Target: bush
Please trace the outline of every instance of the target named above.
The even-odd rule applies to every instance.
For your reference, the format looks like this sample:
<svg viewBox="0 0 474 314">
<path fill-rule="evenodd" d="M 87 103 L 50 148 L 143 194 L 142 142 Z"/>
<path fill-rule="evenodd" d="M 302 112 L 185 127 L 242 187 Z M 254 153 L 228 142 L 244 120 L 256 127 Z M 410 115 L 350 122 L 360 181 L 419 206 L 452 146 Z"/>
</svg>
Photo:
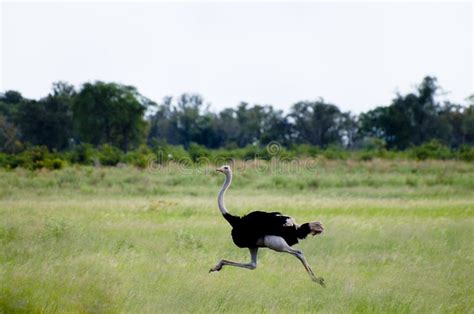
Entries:
<svg viewBox="0 0 474 314">
<path fill-rule="evenodd" d="M 26 150 L 21 153 L 16 155 L 12 155 L 4 156 L 0 159 L 0 165 L 7 169 L 12 169 L 17 167 L 21 167 L 30 170 L 36 170 L 44 168 L 52 170 L 62 169 L 66 165 L 66 161 L 64 160 L 62 156 L 56 153 L 50 153 L 46 146 L 35 146 Z"/>
<path fill-rule="evenodd" d="M 195 143 L 191 143 L 188 149 L 188 152 L 192 160 L 192 161 L 196 162 L 199 158 L 209 158 L 210 154 L 209 150 L 205 147 L 201 145 Z"/>
<path fill-rule="evenodd" d="M 210 157 L 209 157 L 212 162 L 216 164 L 226 164 L 230 163 L 230 161 L 237 158 L 240 159 L 244 159 L 238 156 L 242 155 L 242 151 L 243 150 L 235 148 L 227 149 L 220 148 L 222 149 L 218 149 L 210 151 L 211 155 Z"/>
<path fill-rule="evenodd" d="M 241 149 L 241 154 L 239 154 L 241 158 L 247 160 L 260 159 L 262 158 L 262 154 L 261 150 L 258 146 L 254 145 L 247 145 L 247 146 Z"/>
<path fill-rule="evenodd" d="M 63 168 L 64 168 L 65 164 L 66 164 L 65 161 L 59 158 L 55 158 L 53 159 L 49 159 L 45 160 L 45 167 L 50 170 L 59 170 Z"/>
<path fill-rule="evenodd" d="M 68 158 L 71 163 L 78 164 L 89 165 L 93 164 L 93 159 L 94 151 L 91 145 L 89 144 L 81 144 L 74 146 L 74 148 L 68 154 Z"/>
<path fill-rule="evenodd" d="M 45 162 L 49 157 L 49 149 L 45 146 L 35 146 L 24 151 L 18 155 L 18 166 L 31 170 L 35 170 L 43 168 L 45 166 Z"/>
<path fill-rule="evenodd" d="M 46 146 L 37 146 L 31 147 L 18 154 L 0 153 L 0 167 L 6 169 L 13 169 L 19 167 L 31 170 L 46 168 L 52 170 L 61 169 L 70 164 L 78 164 L 91 165 L 97 158 L 103 166 L 115 166 L 121 161 L 139 168 L 146 168 L 151 161 L 159 163 L 171 161 L 187 165 L 197 161 L 201 158 L 208 158 L 210 162 L 221 164 L 229 163 L 233 160 L 253 160 L 254 158 L 268 160 L 275 158 L 282 160 L 289 160 L 293 157 L 314 157 L 319 156 L 328 159 L 346 159 L 350 158 L 362 161 L 369 161 L 375 158 L 386 159 L 414 159 L 418 160 L 435 159 L 458 159 L 470 162 L 474 161 L 474 147 L 467 145 L 462 146 L 456 151 L 452 151 L 438 141 L 434 140 L 404 151 L 390 151 L 382 148 L 381 143 L 377 143 L 369 149 L 350 151 L 338 146 L 330 146 L 325 149 L 304 144 L 300 145 L 294 145 L 287 149 L 283 147 L 269 151 L 266 146 L 249 145 L 243 148 L 219 149 L 210 149 L 192 142 L 187 152 L 182 146 L 175 146 L 164 143 L 155 146 L 153 150 L 144 144 L 136 150 L 125 154 L 116 147 L 106 144 L 97 149 L 88 144 L 76 145 L 71 151 L 64 153 L 51 153 Z"/>
<path fill-rule="evenodd" d="M 14 169 L 20 166 L 21 162 L 19 157 L 18 159 L 18 155 L 8 154 L 0 154 L 0 167 L 7 169 Z"/>
<path fill-rule="evenodd" d="M 374 156 L 375 155 L 373 151 L 363 151 L 358 155 L 357 159 L 361 161 L 369 161 L 373 160 Z"/>
<path fill-rule="evenodd" d="M 131 152 L 128 152 L 123 158 L 123 162 L 127 163 L 139 168 L 144 169 L 148 166 L 149 162 L 150 162 L 157 159 L 156 158 L 152 151 L 151 151 L 147 146 L 143 145 L 136 150 Z"/>
<path fill-rule="evenodd" d="M 417 147 L 411 148 L 410 153 L 411 157 L 418 160 L 435 159 L 440 159 L 445 160 L 453 157 L 453 155 L 449 148 L 448 148 L 442 144 L 437 140 L 432 140 Z"/>
<path fill-rule="evenodd" d="M 290 151 L 293 151 L 296 156 L 315 157 L 321 154 L 321 150 L 319 147 L 307 144 L 300 144 L 298 145 L 293 145 L 290 147 Z"/>
<path fill-rule="evenodd" d="M 169 161 L 173 161 L 187 164 L 191 162 L 191 159 L 187 151 L 180 145 L 175 146 L 166 144 L 162 144 L 158 146 L 155 146 L 154 151 L 156 158 L 157 162 L 161 164 Z"/>
<path fill-rule="evenodd" d="M 370 137 L 365 139 L 360 143 L 361 148 L 368 151 L 380 151 L 385 149 L 386 145 L 385 141 L 379 138 L 374 137 Z"/>
<path fill-rule="evenodd" d="M 289 151 L 278 143 L 274 143 L 270 142 L 269 144 L 260 148 L 259 156 L 258 157 L 263 159 L 266 160 L 270 160 L 273 158 L 279 159 L 286 158 L 290 158 L 294 156 L 294 153 L 293 153 Z"/>
<path fill-rule="evenodd" d="M 108 144 L 103 144 L 105 145 L 102 145 L 98 153 L 99 160 L 101 164 L 102 165 L 109 166 L 113 166 L 117 165 L 120 161 L 122 156 L 122 151 L 117 148 L 112 146 Z"/>
<path fill-rule="evenodd" d="M 322 155 L 326 158 L 330 160 L 344 160 L 348 158 L 350 154 L 350 152 L 338 146 L 331 145 L 326 148 L 326 149 L 322 151 Z"/>
<path fill-rule="evenodd" d="M 470 146 L 464 145 L 460 147 L 458 154 L 459 159 L 470 162 L 474 161 L 474 146 Z"/>
</svg>

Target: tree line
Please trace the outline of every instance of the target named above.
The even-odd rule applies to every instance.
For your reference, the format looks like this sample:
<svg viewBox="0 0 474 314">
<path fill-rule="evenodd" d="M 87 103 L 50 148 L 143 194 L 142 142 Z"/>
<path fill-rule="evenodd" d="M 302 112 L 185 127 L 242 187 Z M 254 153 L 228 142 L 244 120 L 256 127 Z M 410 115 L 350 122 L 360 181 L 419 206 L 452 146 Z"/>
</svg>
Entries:
<svg viewBox="0 0 474 314">
<path fill-rule="evenodd" d="M 96 147 L 106 144 L 126 152 L 144 145 L 151 147 L 162 145 L 182 145 L 186 150 L 192 145 L 200 145 L 207 148 L 218 148 L 235 149 L 250 146 L 263 146 L 272 141 L 276 141 L 290 149 L 293 145 L 306 144 L 322 148 L 337 147 L 354 150 L 367 148 L 375 145 L 391 150 L 402 150 L 435 140 L 452 149 L 474 145 L 474 96 L 469 96 L 469 105 L 463 106 L 447 101 L 441 102 L 437 100 L 437 93 L 441 90 L 436 78 L 427 76 L 412 92 L 405 95 L 396 94 L 391 103 L 357 115 L 342 111 L 337 105 L 329 103 L 321 98 L 314 101 L 303 101 L 293 104 L 287 113 L 268 105 L 250 104 L 242 101 L 236 108 L 227 108 L 217 112 L 211 111 L 201 95 L 193 94 L 184 94 L 176 98 L 166 97 L 159 103 L 144 96 L 133 86 L 97 81 L 83 84 L 79 89 L 65 82 L 54 83 L 52 90 L 46 97 L 37 100 L 24 98 L 19 91 L 10 91 L 0 94 L 0 151 L 6 153 L 18 153 L 31 146 L 43 145 L 52 151 L 67 151 L 78 145 L 86 143 Z"/>
</svg>

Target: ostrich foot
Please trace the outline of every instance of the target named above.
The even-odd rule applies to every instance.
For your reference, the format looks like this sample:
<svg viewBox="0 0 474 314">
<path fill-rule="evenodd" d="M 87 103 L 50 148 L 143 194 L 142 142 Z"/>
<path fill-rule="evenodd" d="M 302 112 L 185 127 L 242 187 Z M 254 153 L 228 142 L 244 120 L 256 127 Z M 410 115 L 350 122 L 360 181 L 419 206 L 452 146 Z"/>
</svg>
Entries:
<svg viewBox="0 0 474 314">
<path fill-rule="evenodd" d="M 219 263 L 218 264 L 209 270 L 209 273 L 217 271 L 220 271 L 222 269 L 222 265 L 223 264 Z"/>
<path fill-rule="evenodd" d="M 312 280 L 318 283 L 323 287 L 325 288 L 326 286 L 325 281 L 323 277 L 313 277 Z"/>
</svg>

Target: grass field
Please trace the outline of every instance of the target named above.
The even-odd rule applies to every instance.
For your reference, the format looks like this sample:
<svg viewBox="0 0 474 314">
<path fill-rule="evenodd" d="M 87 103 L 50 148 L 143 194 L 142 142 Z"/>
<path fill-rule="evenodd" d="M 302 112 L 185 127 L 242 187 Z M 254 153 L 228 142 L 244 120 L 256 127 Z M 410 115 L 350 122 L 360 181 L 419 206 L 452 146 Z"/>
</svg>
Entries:
<svg viewBox="0 0 474 314">
<path fill-rule="evenodd" d="M 221 258 L 247 262 L 249 258 L 247 250 L 235 247 L 230 237 L 230 228 L 217 209 L 216 195 L 225 177 L 212 171 L 180 170 L 174 164 L 166 169 L 151 171 L 123 168 L 70 167 L 59 171 L 28 171 L 20 169 L 0 172 L 0 312 L 245 312 L 418 312 L 474 312 L 474 164 L 451 161 L 423 162 L 373 160 L 369 162 L 321 160 L 310 169 L 301 168 L 278 172 L 253 168 L 234 171 L 234 182 L 226 197 L 226 205 L 232 213 L 241 215 L 253 210 L 279 211 L 292 216 L 299 222 L 321 220 L 327 229 L 324 236 L 307 239 L 299 244 L 316 274 L 325 278 L 327 285 L 325 289 L 310 280 L 299 261 L 292 256 L 263 249 L 259 252 L 258 268 L 254 271 L 230 267 L 209 275 L 208 270 Z"/>
</svg>

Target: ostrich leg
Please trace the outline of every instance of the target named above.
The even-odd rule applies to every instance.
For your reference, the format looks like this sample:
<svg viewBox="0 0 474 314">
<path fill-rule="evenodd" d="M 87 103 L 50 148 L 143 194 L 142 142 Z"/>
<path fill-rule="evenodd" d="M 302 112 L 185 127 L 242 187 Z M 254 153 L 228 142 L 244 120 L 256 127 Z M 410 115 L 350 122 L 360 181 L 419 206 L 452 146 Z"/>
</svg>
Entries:
<svg viewBox="0 0 474 314">
<path fill-rule="evenodd" d="M 252 270 L 256 268 L 257 266 L 257 256 L 258 248 L 250 248 L 251 262 L 249 263 L 240 263 L 227 260 L 223 259 L 218 262 L 214 267 L 209 270 L 209 272 L 219 271 L 221 270 L 223 266 L 227 265 L 228 266 L 232 266 L 246 268 Z"/>
<path fill-rule="evenodd" d="M 272 236 L 265 236 L 263 239 L 263 245 L 266 247 L 279 252 L 285 252 L 290 254 L 298 258 L 301 262 L 310 276 L 312 280 L 318 283 L 322 286 L 325 287 L 324 279 L 321 277 L 316 277 L 301 251 L 294 249 L 290 246 L 287 243 L 282 237 L 276 236 L 270 235 Z"/>
</svg>

